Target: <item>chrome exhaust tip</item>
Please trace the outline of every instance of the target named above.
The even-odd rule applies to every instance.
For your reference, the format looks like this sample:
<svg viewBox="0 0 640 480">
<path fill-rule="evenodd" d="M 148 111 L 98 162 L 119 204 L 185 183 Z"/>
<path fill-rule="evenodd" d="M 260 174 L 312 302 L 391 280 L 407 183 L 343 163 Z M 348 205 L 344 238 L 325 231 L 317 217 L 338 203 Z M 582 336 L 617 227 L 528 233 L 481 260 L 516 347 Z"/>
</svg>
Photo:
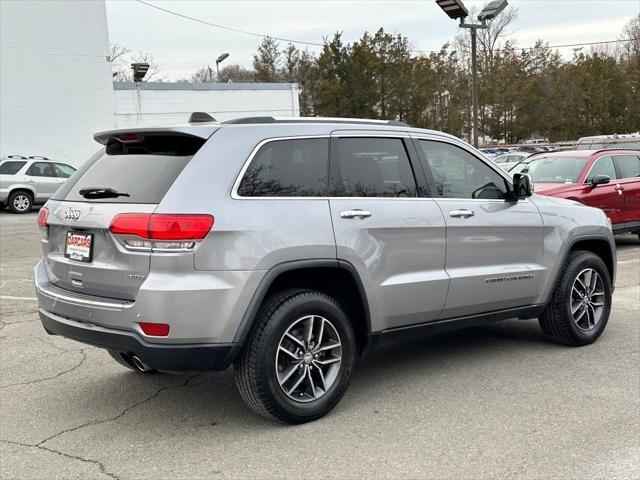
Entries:
<svg viewBox="0 0 640 480">
<path fill-rule="evenodd" d="M 138 356 L 134 355 L 131 356 L 131 361 L 134 367 L 140 371 L 143 372 L 147 372 L 151 370 L 152 370 L 149 366 L 144 363 Z"/>
</svg>

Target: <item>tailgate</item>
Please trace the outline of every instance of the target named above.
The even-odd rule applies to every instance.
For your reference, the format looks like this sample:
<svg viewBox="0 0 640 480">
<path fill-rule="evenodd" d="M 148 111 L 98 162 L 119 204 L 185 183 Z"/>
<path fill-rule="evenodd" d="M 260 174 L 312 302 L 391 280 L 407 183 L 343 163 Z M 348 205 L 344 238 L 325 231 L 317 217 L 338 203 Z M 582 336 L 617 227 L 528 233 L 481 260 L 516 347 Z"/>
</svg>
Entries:
<svg viewBox="0 0 640 480">
<path fill-rule="evenodd" d="M 116 214 L 124 212 L 131 213 L 152 213 L 156 206 L 152 204 L 120 204 L 69 202 L 50 201 L 48 205 L 49 211 L 48 223 L 49 223 L 48 239 L 43 241 L 43 250 L 50 282 L 61 288 L 86 294 L 118 299 L 135 300 L 138 290 L 148 274 L 150 266 L 150 253 L 146 251 L 133 251 L 125 249 L 109 231 L 109 225 Z M 90 262 L 64 256 L 69 233 L 78 235 L 74 238 L 90 238 Z"/>
</svg>

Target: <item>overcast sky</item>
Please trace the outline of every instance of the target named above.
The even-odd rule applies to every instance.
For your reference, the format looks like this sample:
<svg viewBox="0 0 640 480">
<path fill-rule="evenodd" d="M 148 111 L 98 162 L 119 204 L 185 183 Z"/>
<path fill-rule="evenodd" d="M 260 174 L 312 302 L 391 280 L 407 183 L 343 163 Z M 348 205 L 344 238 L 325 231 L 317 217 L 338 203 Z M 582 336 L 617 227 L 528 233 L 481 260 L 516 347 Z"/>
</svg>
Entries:
<svg viewBox="0 0 640 480">
<path fill-rule="evenodd" d="M 322 43 L 323 37 L 332 36 L 335 31 L 342 31 L 344 39 L 349 42 L 357 39 L 366 31 L 374 31 L 383 26 L 386 32 L 405 34 L 416 50 L 437 50 L 457 33 L 456 23 L 445 15 L 433 0 L 296 0 L 282 1 L 260 0 L 144 0 L 160 7 L 213 23 L 257 33 L 315 43 Z M 237 63 L 249 68 L 260 39 L 254 36 L 223 30 L 172 15 L 131 0 L 106 0 L 110 41 L 125 45 L 133 51 L 141 50 L 154 54 L 167 80 L 189 77 L 194 71 L 208 64 L 215 65 L 215 59 L 220 53 L 229 52 L 231 57 L 224 64 Z M 623 27 L 634 15 L 640 14 L 640 0 L 510 0 L 510 4 L 519 10 L 510 39 L 522 48 L 533 45 L 536 39 L 541 38 L 553 45 L 618 39 Z M 464 0 L 468 7 L 482 7 L 486 1 Z M 569 56 L 573 53 L 569 47 L 560 51 Z M 318 51 L 320 47 L 307 46 L 311 50 Z"/>
</svg>

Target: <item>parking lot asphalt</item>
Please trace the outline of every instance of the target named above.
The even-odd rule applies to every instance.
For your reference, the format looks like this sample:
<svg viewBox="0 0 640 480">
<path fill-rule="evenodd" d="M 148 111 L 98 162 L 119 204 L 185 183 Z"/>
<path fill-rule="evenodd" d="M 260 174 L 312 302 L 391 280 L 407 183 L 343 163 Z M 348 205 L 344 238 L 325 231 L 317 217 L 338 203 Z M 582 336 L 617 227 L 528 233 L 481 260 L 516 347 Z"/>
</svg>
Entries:
<svg viewBox="0 0 640 480">
<path fill-rule="evenodd" d="M 367 478 L 640 478 L 640 241 L 633 235 L 618 237 L 618 273 L 612 313 L 605 333 L 595 345 L 579 348 L 560 347 L 544 340 L 536 320 L 503 322 L 376 349 L 360 363 L 345 398 L 332 413 L 319 421 L 299 426 L 283 426 L 256 416 L 244 406 L 234 385 L 232 372 L 177 375 L 165 374 L 143 375 L 121 368 L 102 350 L 45 334 L 37 317 L 31 271 L 39 256 L 40 236 L 36 224 L 36 213 L 15 216 L 5 211 L 0 212 L 0 473 L 1 479 L 138 478 Z"/>
</svg>

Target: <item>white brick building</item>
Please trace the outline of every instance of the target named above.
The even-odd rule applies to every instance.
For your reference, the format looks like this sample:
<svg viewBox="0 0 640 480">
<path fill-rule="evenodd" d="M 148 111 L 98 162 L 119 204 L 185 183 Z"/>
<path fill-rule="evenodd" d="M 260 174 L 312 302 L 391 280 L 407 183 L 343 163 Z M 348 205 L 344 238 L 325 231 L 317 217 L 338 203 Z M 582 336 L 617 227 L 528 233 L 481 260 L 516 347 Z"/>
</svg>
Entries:
<svg viewBox="0 0 640 480">
<path fill-rule="evenodd" d="M 281 83 L 168 83 L 161 82 L 136 84 L 123 82 L 114 84 L 116 126 L 120 128 L 139 126 L 154 126 L 186 122 L 192 112 L 199 111 L 208 113 L 218 120 L 222 121 L 234 118 L 252 116 L 299 116 L 299 104 L 297 84 Z"/>
<path fill-rule="evenodd" d="M 112 127 L 114 106 L 106 13 L 104 0 L 63 1 L 0 0 L 0 155 L 20 154 L 27 155 L 43 155 L 78 165 L 96 151 L 96 145 L 92 138 L 93 132 Z"/>
<path fill-rule="evenodd" d="M 12 154 L 45 156 L 78 166 L 97 151 L 98 146 L 93 139 L 94 132 L 117 127 L 146 126 L 185 122 L 192 111 L 205 111 L 220 120 L 246 116 L 299 116 L 298 91 L 294 84 L 224 84 L 142 83 L 139 90 L 132 84 L 112 82 L 105 0 L 0 0 L 0 158 Z"/>
</svg>

